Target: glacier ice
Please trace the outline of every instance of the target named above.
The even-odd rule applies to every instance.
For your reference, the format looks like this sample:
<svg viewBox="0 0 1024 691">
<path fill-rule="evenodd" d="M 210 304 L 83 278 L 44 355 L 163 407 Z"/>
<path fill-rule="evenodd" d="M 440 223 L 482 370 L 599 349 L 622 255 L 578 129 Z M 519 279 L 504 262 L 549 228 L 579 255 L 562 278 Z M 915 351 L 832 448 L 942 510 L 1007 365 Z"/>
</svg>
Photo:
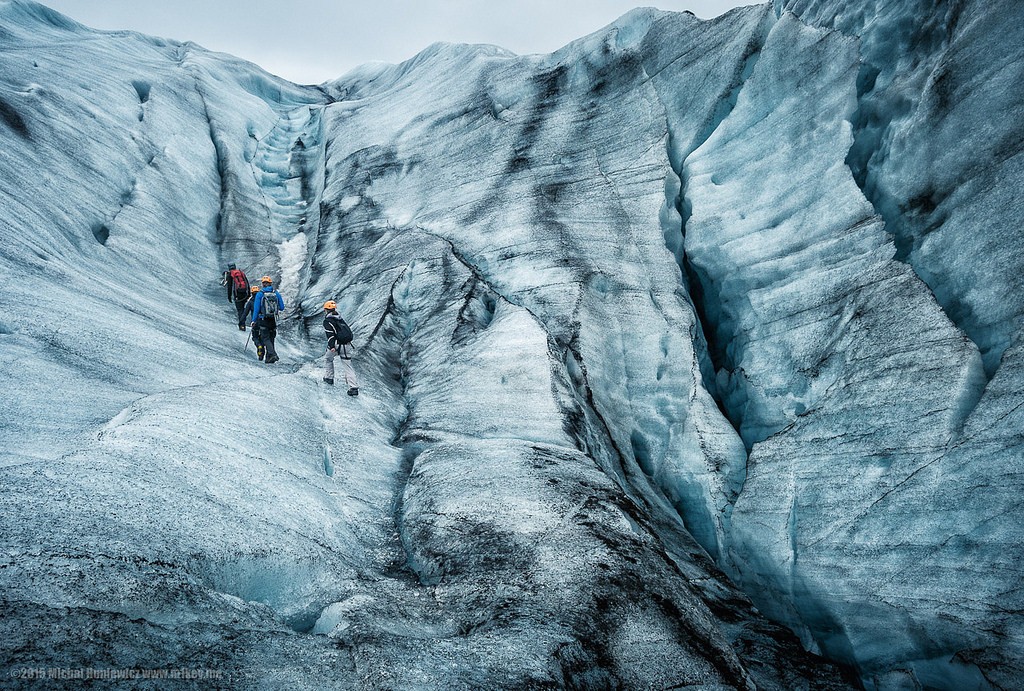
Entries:
<svg viewBox="0 0 1024 691">
<path fill-rule="evenodd" d="M 1021 279 L 1020 206 L 1021 10 L 1014 3 L 793 0 L 735 10 L 713 21 L 642 8 L 550 55 L 517 56 L 496 47 L 436 44 L 402 65 L 366 65 L 319 87 L 294 86 L 242 61 L 187 43 L 89 29 L 28 0 L 0 0 L 0 267 L 7 279 L 0 321 L 4 493 L 1 649 L 7 667 L 217 668 L 231 686 L 400 688 L 453 687 L 1015 688 L 1021 675 Z M 268 367 L 246 354 L 216 280 L 227 261 L 275 278 L 289 305 L 278 341 L 282 362 Z M 358 400 L 321 385 L 321 304 L 329 298 L 353 327 L 361 384 Z"/>
</svg>

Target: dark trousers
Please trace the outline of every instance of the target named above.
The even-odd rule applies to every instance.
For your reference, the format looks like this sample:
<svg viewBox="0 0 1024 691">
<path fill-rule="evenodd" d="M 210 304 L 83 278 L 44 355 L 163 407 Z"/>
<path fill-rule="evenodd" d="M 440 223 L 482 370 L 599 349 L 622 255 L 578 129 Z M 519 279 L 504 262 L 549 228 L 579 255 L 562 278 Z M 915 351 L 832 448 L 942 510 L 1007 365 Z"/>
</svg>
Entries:
<svg viewBox="0 0 1024 691">
<path fill-rule="evenodd" d="M 254 333 L 258 334 L 259 344 L 265 348 L 265 358 L 277 359 L 277 356 L 274 343 L 277 331 L 276 325 L 276 321 L 271 319 L 261 318 L 256 323 Z"/>
<path fill-rule="evenodd" d="M 245 310 L 245 306 L 247 302 L 248 298 L 246 298 L 240 301 L 233 301 L 236 308 L 237 316 L 238 326 L 245 326 L 244 314 Z"/>
</svg>

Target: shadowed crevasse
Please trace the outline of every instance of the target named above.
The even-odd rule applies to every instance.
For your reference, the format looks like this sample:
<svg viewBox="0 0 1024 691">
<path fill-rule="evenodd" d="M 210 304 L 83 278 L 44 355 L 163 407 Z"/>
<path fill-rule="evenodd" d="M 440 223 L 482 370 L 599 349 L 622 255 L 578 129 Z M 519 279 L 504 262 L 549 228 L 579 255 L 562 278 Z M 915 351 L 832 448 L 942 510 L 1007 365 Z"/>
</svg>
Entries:
<svg viewBox="0 0 1024 691">
<path fill-rule="evenodd" d="M 884 37 L 886 44 L 905 45 L 920 63 L 913 67 L 921 74 L 934 70 L 927 83 L 919 76 L 920 90 L 909 99 L 905 91 L 891 88 L 892 79 L 906 76 L 893 73 L 893 67 L 884 63 L 887 58 L 877 40 L 865 46 L 857 86 L 858 108 L 852 120 L 854 140 L 846 161 L 859 187 L 883 219 L 897 246 L 896 259 L 907 264 L 928 286 L 945 314 L 979 349 L 987 382 L 995 376 L 1010 339 L 1005 327 L 976 312 L 964 293 L 969 289 L 921 257 L 921 246 L 928 234 L 941 227 L 948 218 L 953 188 L 935 187 L 919 190 L 910 199 L 900 199 L 879 178 L 880 171 L 886 167 L 892 138 L 903 122 L 914 116 L 927 90 L 936 96 L 936 105 L 941 111 L 943 96 L 948 90 L 943 83 L 951 78 L 942 63 L 957 30 L 964 4 L 961 0 L 944 0 L 938 3 L 924 2 L 919 12 L 922 21 L 896 24 L 892 34 Z M 980 401 L 985 386 L 980 386 L 964 405 L 963 419 L 967 418 Z M 983 172 L 968 171 L 962 182 Z"/>
</svg>

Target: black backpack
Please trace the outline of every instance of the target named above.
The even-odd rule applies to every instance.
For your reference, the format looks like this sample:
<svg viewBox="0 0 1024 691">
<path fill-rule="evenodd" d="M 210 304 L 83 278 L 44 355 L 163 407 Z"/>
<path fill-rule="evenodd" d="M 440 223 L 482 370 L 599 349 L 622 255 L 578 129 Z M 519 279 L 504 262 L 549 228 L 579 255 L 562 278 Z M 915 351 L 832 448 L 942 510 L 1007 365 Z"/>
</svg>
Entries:
<svg viewBox="0 0 1024 691">
<path fill-rule="evenodd" d="M 345 321 L 339 318 L 340 326 L 338 330 L 338 339 L 341 345 L 346 345 L 351 343 L 353 339 L 353 333 Z"/>
<path fill-rule="evenodd" d="M 325 330 L 329 336 L 338 340 L 339 345 L 346 345 L 351 343 L 353 339 L 353 334 L 349 326 L 338 314 L 333 314 L 325 319 L 324 324 Z M 334 329 L 327 328 L 329 324 L 334 325 Z"/>
</svg>

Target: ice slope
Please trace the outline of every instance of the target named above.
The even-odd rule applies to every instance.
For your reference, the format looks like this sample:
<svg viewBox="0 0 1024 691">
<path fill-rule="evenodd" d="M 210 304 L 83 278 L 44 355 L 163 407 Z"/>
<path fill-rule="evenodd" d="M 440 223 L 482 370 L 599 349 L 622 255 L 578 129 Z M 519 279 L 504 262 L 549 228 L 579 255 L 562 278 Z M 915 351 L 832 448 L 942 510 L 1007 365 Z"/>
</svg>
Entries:
<svg viewBox="0 0 1024 691">
<path fill-rule="evenodd" d="M 1012 688 L 1020 677 L 1019 345 L 1016 292 L 1020 246 L 1010 224 L 1020 177 L 1006 155 L 993 175 L 975 163 L 975 148 L 1011 138 L 1018 121 L 984 122 L 989 106 L 1013 112 L 1021 46 L 994 27 L 1020 15 L 1013 5 L 862 3 L 854 8 L 822 2 L 744 8 L 707 23 L 688 15 L 639 10 L 549 56 L 518 57 L 495 47 L 437 44 L 402 65 L 368 65 L 319 88 L 293 86 L 229 56 L 128 33 L 95 32 L 24 0 L 0 2 L 0 104 L 3 306 L 4 449 L 2 613 L 4 665 L 216 668 L 224 685 L 273 688 L 576 687 L 841 688 L 857 680 L 801 648 L 792 634 L 763 618 L 721 569 L 808 647 L 853 667 L 869 688 Z M 270 370 L 245 355 L 217 277 L 228 260 L 277 279 L 288 303 L 280 365 Z M 320 304 L 333 297 L 356 331 L 359 399 L 319 384 Z M 974 173 L 967 190 L 923 231 L 898 195 Z M 945 104 L 969 136 L 956 138 L 924 115 L 935 64 L 949 64 L 961 91 Z M 927 144 L 942 136 L 954 167 L 937 165 Z M 987 273 L 985 243 L 1002 243 L 1000 272 Z M 922 250 L 936 236 L 970 251 Z M 966 287 L 977 274 L 993 279 L 981 293 Z M 982 60 L 1000 42 L 999 69 Z"/>
</svg>

